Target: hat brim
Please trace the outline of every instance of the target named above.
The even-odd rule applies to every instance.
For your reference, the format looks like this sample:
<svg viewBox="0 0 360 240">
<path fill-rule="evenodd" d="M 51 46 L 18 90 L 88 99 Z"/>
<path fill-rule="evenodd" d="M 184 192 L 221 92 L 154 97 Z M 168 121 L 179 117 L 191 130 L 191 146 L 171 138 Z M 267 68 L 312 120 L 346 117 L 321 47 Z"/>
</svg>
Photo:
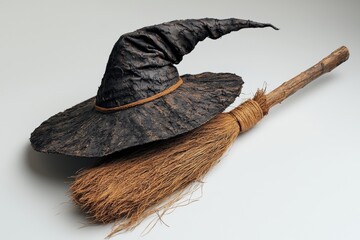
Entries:
<svg viewBox="0 0 360 240">
<path fill-rule="evenodd" d="M 196 75 L 182 75 L 183 84 L 173 92 L 151 102 L 115 112 L 109 113 L 101 113 L 94 109 L 95 97 L 89 99 L 53 116 L 41 124 L 31 135 L 30 141 L 35 150 L 48 153 L 57 153 L 74 156 L 91 157 L 102 157 L 127 148 L 163 139 L 167 139 L 194 129 L 207 122 L 217 114 L 224 111 L 235 99 L 240 93 L 243 81 L 238 75 L 226 73 L 204 73 Z"/>
</svg>

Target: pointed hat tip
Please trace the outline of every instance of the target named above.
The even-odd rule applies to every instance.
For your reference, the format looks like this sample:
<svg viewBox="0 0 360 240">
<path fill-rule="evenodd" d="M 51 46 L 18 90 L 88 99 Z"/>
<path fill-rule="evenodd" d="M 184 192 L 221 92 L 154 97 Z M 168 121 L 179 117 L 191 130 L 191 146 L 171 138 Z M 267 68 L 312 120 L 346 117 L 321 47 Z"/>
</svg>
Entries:
<svg viewBox="0 0 360 240">
<path fill-rule="evenodd" d="M 270 27 L 274 29 L 274 30 L 278 30 L 280 29 L 275 26 L 269 23 L 264 23 L 256 22 L 249 20 L 247 20 L 247 23 L 248 27 L 254 27 L 261 28 Z"/>
<path fill-rule="evenodd" d="M 280 29 L 275 26 L 269 23 L 258 23 L 259 25 L 258 26 L 262 28 L 269 27 L 273 28 L 274 30 L 278 30 Z"/>
<path fill-rule="evenodd" d="M 275 26 L 271 24 L 266 24 L 266 27 L 270 27 L 274 29 L 275 30 L 281 30 Z"/>
</svg>

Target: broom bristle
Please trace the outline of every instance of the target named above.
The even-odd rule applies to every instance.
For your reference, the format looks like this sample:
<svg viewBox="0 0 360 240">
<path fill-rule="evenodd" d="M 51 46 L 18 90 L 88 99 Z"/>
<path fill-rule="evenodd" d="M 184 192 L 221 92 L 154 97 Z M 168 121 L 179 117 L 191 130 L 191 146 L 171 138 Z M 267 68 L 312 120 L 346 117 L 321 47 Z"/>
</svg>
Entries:
<svg viewBox="0 0 360 240">
<path fill-rule="evenodd" d="M 159 211 L 168 209 L 181 198 L 183 192 L 192 184 L 202 180 L 205 174 L 215 165 L 237 137 L 240 131 L 239 126 L 235 118 L 229 114 L 221 113 L 204 125 L 188 133 L 166 141 L 158 145 L 154 145 L 148 149 L 100 166 L 83 171 L 77 175 L 70 189 L 74 201 L 96 221 L 106 223 L 116 221 L 110 236 L 121 231 L 131 230 L 148 216 Z"/>
</svg>

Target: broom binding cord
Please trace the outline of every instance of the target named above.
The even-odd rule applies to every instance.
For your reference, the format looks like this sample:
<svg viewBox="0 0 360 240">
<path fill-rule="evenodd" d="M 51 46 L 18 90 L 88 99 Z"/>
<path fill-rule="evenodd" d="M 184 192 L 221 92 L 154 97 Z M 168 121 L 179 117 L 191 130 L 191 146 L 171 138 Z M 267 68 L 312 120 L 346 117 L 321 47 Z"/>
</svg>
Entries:
<svg viewBox="0 0 360 240">
<path fill-rule="evenodd" d="M 239 125 L 240 129 L 240 133 L 249 130 L 267 114 L 270 108 L 286 99 L 288 97 L 314 80 L 325 73 L 329 72 L 349 58 L 349 50 L 344 46 L 342 46 L 310 68 L 284 83 L 266 95 L 263 90 L 258 90 L 253 99 L 246 101 L 228 113 L 235 118 Z"/>
<path fill-rule="evenodd" d="M 264 95 L 264 91 L 260 90 L 258 90 L 254 98 L 246 101 L 239 106 L 234 109 L 230 112 L 229 113 L 237 122 L 239 126 L 239 133 L 244 132 L 248 130 L 254 126 L 262 119 L 269 109 L 266 103 L 266 96 Z M 259 98 L 265 99 L 265 101 L 262 101 L 262 107 L 260 104 L 257 100 Z"/>
</svg>

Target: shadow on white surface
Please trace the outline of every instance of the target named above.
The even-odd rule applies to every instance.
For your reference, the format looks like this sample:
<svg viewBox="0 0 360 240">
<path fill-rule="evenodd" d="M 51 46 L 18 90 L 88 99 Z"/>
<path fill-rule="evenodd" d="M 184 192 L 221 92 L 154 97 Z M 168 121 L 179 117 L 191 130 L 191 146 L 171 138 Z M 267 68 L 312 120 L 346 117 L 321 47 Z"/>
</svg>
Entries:
<svg viewBox="0 0 360 240">
<path fill-rule="evenodd" d="M 68 189 L 68 185 L 73 181 L 72 177 L 76 175 L 78 171 L 99 164 L 100 158 L 90 158 L 74 157 L 55 154 L 46 154 L 37 152 L 28 144 L 25 149 L 25 153 L 24 160 L 25 170 L 35 177 L 40 179 L 47 186 L 41 188 L 43 192 L 49 193 L 49 188 L 59 193 L 54 195 L 54 191 L 51 196 L 47 195 L 49 198 L 53 198 L 57 196 L 57 200 L 60 200 L 59 196 L 63 196 L 62 199 L 68 199 L 59 205 L 58 214 L 67 214 L 64 218 L 74 222 L 74 224 L 78 226 L 79 229 L 91 227 L 99 227 L 104 226 L 104 224 L 96 223 L 83 211 L 70 200 L 71 198 Z M 33 181 L 30 178 L 29 181 Z M 60 188 L 55 186 L 61 186 Z"/>
<path fill-rule="evenodd" d="M 95 165 L 99 162 L 100 158 L 93 158 L 75 157 L 67 156 L 56 154 L 49 154 L 36 152 L 29 144 L 26 149 L 25 154 L 25 163 L 29 170 L 36 175 L 46 179 L 61 182 L 65 184 L 70 182 L 72 177 L 76 175 L 76 173 L 82 169 L 91 167 Z"/>
</svg>

